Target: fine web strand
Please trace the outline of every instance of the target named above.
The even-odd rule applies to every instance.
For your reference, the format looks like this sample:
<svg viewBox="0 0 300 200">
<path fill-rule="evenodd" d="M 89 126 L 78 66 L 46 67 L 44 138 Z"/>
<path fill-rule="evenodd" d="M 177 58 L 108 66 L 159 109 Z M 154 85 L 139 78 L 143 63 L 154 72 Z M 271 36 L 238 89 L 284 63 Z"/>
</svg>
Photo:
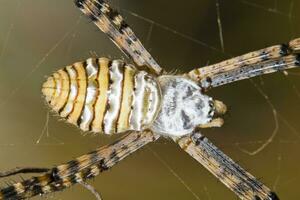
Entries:
<svg viewBox="0 0 300 200">
<path fill-rule="evenodd" d="M 168 170 L 178 181 L 180 183 L 186 188 L 189 193 L 191 193 L 194 198 L 198 200 L 202 200 L 200 198 L 191 188 L 182 178 L 179 174 L 175 172 L 173 168 L 160 156 L 153 150 L 151 149 L 153 148 L 149 147 L 148 148 L 151 152 L 158 160 L 160 162 L 165 166 Z"/>
<path fill-rule="evenodd" d="M 271 134 L 267 140 L 263 143 L 256 149 L 252 151 L 247 150 L 238 146 L 239 149 L 243 152 L 248 154 L 249 155 L 253 156 L 259 153 L 265 149 L 268 145 L 272 143 L 274 139 L 278 132 L 279 128 L 278 116 L 277 111 L 266 93 L 252 80 L 250 80 L 251 82 L 257 90 L 263 97 L 266 101 L 272 111 L 274 122 L 274 128 Z"/>
<path fill-rule="evenodd" d="M 64 41 L 70 36 L 72 32 L 76 29 L 80 22 L 81 16 L 80 16 L 77 21 L 75 25 L 71 31 L 69 31 L 62 36 L 47 52 L 37 63 L 32 69 L 33 70 L 29 71 L 19 83 L 17 87 L 13 88 L 12 90 L 2 102 L 0 102 L 0 109 L 3 108 L 10 99 L 14 97 L 16 93 L 20 91 L 28 79 L 33 75 L 36 70 L 38 70 L 47 59 L 63 42 Z"/>
<path fill-rule="evenodd" d="M 46 120 L 44 126 L 40 135 L 36 141 L 35 142 L 36 145 L 51 146 L 64 145 L 64 142 L 52 135 L 50 135 L 49 128 L 50 115 L 49 110 L 46 115 Z M 52 142 L 50 142 L 50 139 L 54 141 Z"/>
</svg>

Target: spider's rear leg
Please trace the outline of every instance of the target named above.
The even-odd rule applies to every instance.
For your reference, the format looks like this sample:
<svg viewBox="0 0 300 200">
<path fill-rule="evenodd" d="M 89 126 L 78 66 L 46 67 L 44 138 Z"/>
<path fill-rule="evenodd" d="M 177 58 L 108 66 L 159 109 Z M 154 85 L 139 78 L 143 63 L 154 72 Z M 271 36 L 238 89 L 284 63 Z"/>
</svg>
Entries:
<svg viewBox="0 0 300 200">
<path fill-rule="evenodd" d="M 0 170 L 0 178 L 8 177 L 10 176 L 14 176 L 18 174 L 36 173 L 44 173 L 49 171 L 51 169 L 47 168 L 43 168 L 31 167 L 26 167 L 22 168 L 19 167 L 6 171 L 1 172 Z"/>
<path fill-rule="evenodd" d="M 201 164 L 215 176 L 221 182 L 225 185 L 237 195 L 239 199 L 246 200 L 279 200 L 276 194 L 252 175 L 236 163 L 229 157 L 226 155 L 198 131 L 197 131 L 189 135 L 179 138 L 173 137 L 174 141 L 178 143 L 180 147 Z"/>
</svg>

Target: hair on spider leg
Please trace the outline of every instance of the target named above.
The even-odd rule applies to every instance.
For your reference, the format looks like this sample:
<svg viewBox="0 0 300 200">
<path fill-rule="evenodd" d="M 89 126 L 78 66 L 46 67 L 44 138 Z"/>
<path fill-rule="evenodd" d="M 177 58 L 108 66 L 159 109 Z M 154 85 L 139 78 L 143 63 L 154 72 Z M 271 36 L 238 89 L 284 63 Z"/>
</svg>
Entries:
<svg viewBox="0 0 300 200">
<path fill-rule="evenodd" d="M 272 200 L 279 200 L 279 198 L 275 192 L 271 192 L 269 195 L 269 196 L 271 199 Z"/>
<path fill-rule="evenodd" d="M 283 43 L 285 44 L 281 44 L 280 50 L 280 54 L 281 56 L 285 56 L 293 52 L 293 51 L 290 46 L 291 45 L 287 44 Z"/>
<path fill-rule="evenodd" d="M 89 54 L 92 58 L 98 58 L 99 57 L 96 51 L 95 50 L 91 50 L 90 49 Z"/>
<path fill-rule="evenodd" d="M 89 7 L 86 3 L 84 7 L 84 3 L 80 4 L 83 6 L 79 7 L 79 9 L 83 10 L 88 9 L 89 11 L 89 13 L 85 15 L 87 15 L 87 16 L 91 21 L 92 22 L 97 22 L 99 17 L 104 14 L 101 12 L 99 12 L 99 10 L 94 10 L 90 8 Z M 83 2 L 82 0 L 81 2 Z M 86 9 L 85 7 L 86 5 Z M 98 11 L 98 13 L 96 12 Z M 93 5 L 94 7 L 94 4 Z"/>
<path fill-rule="evenodd" d="M 82 8 L 83 6 L 83 4 L 85 0 L 74 0 L 75 5 L 79 8 Z"/>
<path fill-rule="evenodd" d="M 299 53 L 297 54 L 296 55 L 296 59 L 295 64 L 298 66 L 300 66 L 300 53 Z"/>
<path fill-rule="evenodd" d="M 171 71 L 165 72 L 164 76 L 165 75 L 173 75 L 182 74 L 180 69 L 172 69 Z"/>
<path fill-rule="evenodd" d="M 280 200 L 278 196 L 275 192 L 271 191 L 268 195 L 268 199 L 265 200 Z M 254 200 L 264 200 L 266 199 L 261 199 L 261 198 L 257 196 L 256 195 Z M 261 177 L 257 177 L 257 180 L 261 182 L 262 177 L 261 179 Z"/>
<path fill-rule="evenodd" d="M 0 179 L 6 177 L 14 176 L 15 175 L 19 174 L 36 173 L 44 173 L 49 171 L 51 169 L 47 168 L 43 168 L 29 167 L 23 167 L 25 168 L 17 167 L 19 168 L 15 168 L 7 171 L 1 172 L 0 173 Z"/>
<path fill-rule="evenodd" d="M 300 47 L 300 38 L 297 38 L 293 40 L 288 43 L 289 47 L 291 48 L 294 53 L 299 53 Z"/>
</svg>

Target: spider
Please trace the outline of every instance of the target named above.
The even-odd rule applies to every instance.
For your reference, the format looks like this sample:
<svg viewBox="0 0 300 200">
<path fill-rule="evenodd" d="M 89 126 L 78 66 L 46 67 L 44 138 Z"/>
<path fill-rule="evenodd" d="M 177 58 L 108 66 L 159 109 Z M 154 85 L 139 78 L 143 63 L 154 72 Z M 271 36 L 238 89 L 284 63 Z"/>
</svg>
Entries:
<svg viewBox="0 0 300 200">
<path fill-rule="evenodd" d="M 9 176 L 21 173 L 44 173 L 38 176 L 11 185 L 0 190 L 0 199 L 24 199 L 65 189 L 77 183 L 83 184 L 87 180 L 112 167 L 123 159 L 147 144 L 155 141 L 160 137 L 170 138 L 214 175 L 220 181 L 237 195 L 240 199 L 253 200 L 278 200 L 278 196 L 262 183 L 227 156 L 200 133 L 202 128 L 222 127 L 224 122 L 221 117 L 227 112 L 227 106 L 222 102 L 206 95 L 206 91 L 215 87 L 256 76 L 284 70 L 300 66 L 300 38 L 291 41 L 287 44 L 277 45 L 256 51 L 212 65 L 196 69 L 184 74 L 172 75 L 167 74 L 157 63 L 143 46 L 120 14 L 109 6 L 104 0 L 75 0 L 75 4 L 86 15 L 133 61 L 134 65 L 128 64 L 120 60 L 111 60 L 107 58 L 90 58 L 83 62 L 78 62 L 59 70 L 49 77 L 43 85 L 42 91 L 51 108 L 70 123 L 75 125 L 84 131 L 91 131 L 97 133 L 112 134 L 127 133 L 115 142 L 51 169 L 43 168 L 21 168 L 1 173 L 1 177 Z"/>
</svg>

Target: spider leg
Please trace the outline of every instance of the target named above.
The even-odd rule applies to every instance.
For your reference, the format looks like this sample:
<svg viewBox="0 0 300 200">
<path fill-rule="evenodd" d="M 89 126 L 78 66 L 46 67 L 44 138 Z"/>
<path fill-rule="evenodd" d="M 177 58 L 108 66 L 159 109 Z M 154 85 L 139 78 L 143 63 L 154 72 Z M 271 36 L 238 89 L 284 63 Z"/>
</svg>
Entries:
<svg viewBox="0 0 300 200">
<path fill-rule="evenodd" d="M 260 182 L 252 175 L 246 171 L 220 150 L 215 146 L 205 137 L 199 132 L 196 132 L 190 135 L 180 138 L 173 138 L 180 146 L 186 152 L 200 163 L 241 199 L 246 200 L 279 200 L 276 194 L 270 190 L 270 189 Z"/>
<path fill-rule="evenodd" d="M 28 167 L 20 168 L 18 167 L 7 171 L 1 172 L 0 173 L 0 178 L 2 178 L 12 176 L 19 174 L 34 173 L 44 173 L 49 171 L 51 169 L 47 168 L 42 168 Z"/>
<path fill-rule="evenodd" d="M 236 81 L 249 78 L 260 75 L 264 74 L 271 73 L 296 67 L 300 65 L 300 58 L 299 54 L 300 48 L 300 38 L 291 41 L 287 44 L 273 46 L 249 53 L 212 65 L 192 70 L 192 71 L 187 74 L 190 78 L 200 83 L 201 86 L 206 89 L 211 87 L 215 87 Z"/>
<path fill-rule="evenodd" d="M 141 67 L 146 66 L 152 71 L 159 75 L 164 71 L 157 63 L 150 54 L 144 47 L 142 44 L 120 14 L 115 10 L 111 8 L 109 4 L 102 0 L 75 0 L 75 4 L 79 7 L 81 11 L 91 19 L 98 27 L 101 31 L 108 35 L 109 38 L 130 58 L 135 62 L 135 64 Z"/>
<path fill-rule="evenodd" d="M 207 89 L 213 87 L 215 87 L 230 83 L 241 80 L 246 79 L 265 74 L 273 73 L 274 72 L 281 71 L 293 68 L 298 67 L 300 66 L 300 57 L 299 53 L 294 55 L 290 55 L 282 57 L 277 59 L 265 61 L 260 63 L 258 63 L 251 65 L 247 65 L 242 67 L 219 73 L 213 74 L 201 80 L 200 79 L 200 84 L 203 88 Z"/>
<path fill-rule="evenodd" d="M 68 162 L 53 168 L 48 172 L 44 174 L 9 186 L 0 190 L 0 199 L 8 200 L 9 199 L 25 199 L 40 195 L 58 191 L 68 188 L 77 183 L 83 183 L 88 179 L 92 178 L 109 169 L 122 160 L 147 144 L 158 139 L 158 135 L 154 134 L 150 131 L 145 131 L 143 132 L 131 132 L 117 141 L 107 146 L 105 146 Z"/>
</svg>

